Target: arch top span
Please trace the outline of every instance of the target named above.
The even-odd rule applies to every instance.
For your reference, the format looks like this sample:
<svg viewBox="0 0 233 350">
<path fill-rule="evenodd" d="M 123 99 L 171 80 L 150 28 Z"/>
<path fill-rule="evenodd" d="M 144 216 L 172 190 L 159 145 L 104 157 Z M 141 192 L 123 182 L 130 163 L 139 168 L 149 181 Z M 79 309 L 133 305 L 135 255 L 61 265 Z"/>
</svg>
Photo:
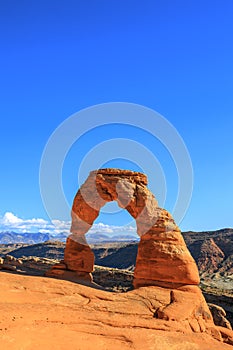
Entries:
<svg viewBox="0 0 233 350">
<path fill-rule="evenodd" d="M 148 180 L 146 175 L 144 173 L 132 171 L 130 170 L 124 170 L 116 168 L 104 168 L 102 169 L 94 170 L 90 172 L 90 176 L 94 176 L 100 174 L 110 177 L 113 176 L 119 176 L 122 178 L 127 178 L 128 180 L 133 179 L 134 182 L 144 183 L 146 185 L 148 184 Z"/>
<path fill-rule="evenodd" d="M 148 180 L 146 175 L 142 173 L 129 170 L 124 170 L 118 169 L 109 168 L 91 171 L 85 182 L 78 191 L 74 199 L 72 209 L 72 219 L 71 232 L 74 234 L 85 234 L 89 229 L 99 214 L 100 209 L 108 202 L 113 201 L 117 201 L 119 207 L 126 209 L 132 217 L 136 220 L 137 226 L 137 231 L 140 236 L 148 231 L 148 225 L 152 225 L 157 219 L 157 213 L 155 209 L 158 207 L 157 201 L 152 193 L 147 187 Z"/>
</svg>

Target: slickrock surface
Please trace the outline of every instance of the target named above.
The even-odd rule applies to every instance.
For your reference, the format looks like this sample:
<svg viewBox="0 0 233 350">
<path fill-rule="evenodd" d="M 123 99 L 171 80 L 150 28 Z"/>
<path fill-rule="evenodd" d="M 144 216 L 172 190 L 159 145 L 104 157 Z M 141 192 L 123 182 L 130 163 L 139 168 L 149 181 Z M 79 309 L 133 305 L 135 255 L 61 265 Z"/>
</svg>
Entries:
<svg viewBox="0 0 233 350">
<path fill-rule="evenodd" d="M 178 287 L 182 285 L 199 285 L 199 276 L 197 267 L 192 257 L 187 248 L 183 238 L 171 215 L 165 210 L 158 207 L 158 204 L 154 196 L 147 187 L 147 178 L 144 174 L 127 170 L 113 169 L 101 169 L 97 171 L 92 171 L 86 181 L 78 191 L 74 199 L 72 210 L 72 217 L 71 234 L 67 241 L 63 265 L 58 265 L 48 272 L 46 276 L 65 278 L 72 275 L 72 280 L 77 280 L 82 277 L 85 280 L 92 279 L 90 274 L 93 270 L 94 262 L 94 257 L 85 239 L 85 234 L 90 228 L 97 217 L 102 206 L 111 201 L 117 201 L 119 206 L 126 209 L 136 221 L 138 234 L 141 238 L 139 243 L 134 276 L 134 287 L 137 288 L 141 286 L 154 285 L 169 287 Z"/>
<path fill-rule="evenodd" d="M 76 284 L 71 282 L 41 277 L 24 276 L 0 272 L 0 349 L 19 350 L 39 350 L 43 349 L 48 350 L 56 349 L 61 350 L 90 350 L 94 348 L 98 350 L 148 349 L 159 350 L 231 350 L 232 346 L 222 342 L 223 338 L 229 342 L 233 342 L 232 331 L 214 326 L 209 311 L 206 307 L 199 289 L 195 286 L 185 287 L 175 290 L 153 286 L 140 288 L 126 293 L 111 293 Z"/>
</svg>

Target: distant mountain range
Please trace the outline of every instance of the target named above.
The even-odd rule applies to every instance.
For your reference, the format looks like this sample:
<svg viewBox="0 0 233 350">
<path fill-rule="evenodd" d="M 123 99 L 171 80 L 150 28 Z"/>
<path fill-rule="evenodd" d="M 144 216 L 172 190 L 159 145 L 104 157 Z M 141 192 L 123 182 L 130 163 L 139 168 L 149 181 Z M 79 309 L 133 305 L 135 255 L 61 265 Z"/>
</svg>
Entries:
<svg viewBox="0 0 233 350">
<path fill-rule="evenodd" d="M 30 232 L 23 233 L 19 233 L 12 231 L 2 231 L 4 232 L 0 232 L 0 244 L 10 244 L 19 243 L 32 244 L 44 242 L 49 240 L 53 240 L 53 236 L 47 233 L 39 233 L 41 232 L 33 233 L 28 233 Z M 60 237 L 60 235 L 55 239 L 58 240 L 64 240 L 65 238 L 64 233 L 62 236 L 62 233 Z"/>
<path fill-rule="evenodd" d="M 16 244 L 14 243 L 32 244 L 41 243 L 47 241 L 58 241 L 65 242 L 67 237 L 67 233 L 61 233 L 54 235 L 47 233 L 43 233 L 39 232 L 35 233 L 19 233 L 12 231 L 4 231 L 0 233 L 0 244 Z M 137 241 L 139 238 L 131 233 L 127 235 L 125 234 L 117 234 L 113 236 L 101 233 L 87 233 L 86 237 L 89 244 L 101 243 L 108 242 L 124 242 Z"/>
<path fill-rule="evenodd" d="M 210 231 L 196 232 L 192 231 L 182 232 L 183 236 L 191 252 L 195 255 L 195 251 L 197 247 L 197 241 L 199 242 L 198 245 L 202 244 L 205 240 L 212 240 L 219 246 L 221 250 L 223 249 L 224 253 L 229 250 L 231 246 L 233 237 L 233 228 L 225 228 L 220 230 Z M 12 231 L 4 231 L 0 233 L 0 244 L 12 244 L 16 243 L 31 244 L 42 243 L 46 241 L 58 241 L 65 242 L 68 234 L 64 232 L 54 235 L 47 233 L 40 233 L 42 232 L 32 233 L 28 232 L 24 233 L 19 233 Z M 87 233 L 86 237 L 89 244 L 105 243 L 110 242 L 126 242 L 139 241 L 139 237 L 131 233 L 127 234 L 120 233 L 113 235 L 106 234 L 99 232 L 94 233 Z M 214 243 L 210 241 L 211 245 Z M 197 248 L 198 252 L 200 247 Z"/>
<path fill-rule="evenodd" d="M 0 244 L 10 244 L 17 243 L 36 244 L 34 243 L 44 242 L 51 239 L 50 235 L 46 233 L 39 233 L 41 232 L 35 233 L 19 233 L 11 231 L 2 231 L 4 232 L 0 232 Z"/>
</svg>

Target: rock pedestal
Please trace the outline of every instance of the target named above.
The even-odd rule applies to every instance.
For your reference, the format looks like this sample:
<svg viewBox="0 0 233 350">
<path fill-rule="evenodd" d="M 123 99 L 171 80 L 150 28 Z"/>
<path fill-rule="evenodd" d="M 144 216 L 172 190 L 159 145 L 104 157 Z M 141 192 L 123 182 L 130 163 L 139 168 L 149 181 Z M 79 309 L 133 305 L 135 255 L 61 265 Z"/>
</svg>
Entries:
<svg viewBox="0 0 233 350">
<path fill-rule="evenodd" d="M 134 287 L 136 288 L 148 285 L 158 285 L 164 287 L 179 287 L 186 284 L 191 285 L 195 285 L 199 284 L 199 277 L 196 264 L 189 252 L 179 229 L 176 225 L 171 215 L 166 210 L 159 208 L 156 209 L 158 219 L 154 225 L 150 228 L 148 232 L 141 236 L 141 239 L 138 246 L 138 251 L 135 270 L 134 273 Z"/>
<path fill-rule="evenodd" d="M 66 247 L 64 255 L 64 260 L 59 263 L 54 265 L 51 270 L 46 273 L 46 276 L 50 277 L 54 277 L 71 280 L 75 282 L 92 282 L 93 280 L 91 272 L 93 272 L 94 264 L 94 254 L 89 246 L 86 241 L 84 236 L 78 237 L 77 235 L 73 236 L 71 235 L 67 239 L 66 243 Z"/>
</svg>

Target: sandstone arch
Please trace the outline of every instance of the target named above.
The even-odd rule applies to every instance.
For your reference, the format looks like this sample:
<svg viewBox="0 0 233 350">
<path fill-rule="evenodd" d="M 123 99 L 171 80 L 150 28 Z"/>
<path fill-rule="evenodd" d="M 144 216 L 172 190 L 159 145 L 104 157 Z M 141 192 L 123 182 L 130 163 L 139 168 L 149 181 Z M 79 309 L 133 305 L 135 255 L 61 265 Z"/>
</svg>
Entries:
<svg viewBox="0 0 233 350">
<path fill-rule="evenodd" d="M 193 285 L 199 284 L 199 276 L 196 264 L 188 250 L 179 229 L 175 223 L 171 215 L 165 210 L 158 207 L 158 204 L 154 196 L 147 187 L 147 178 L 144 174 L 127 170 L 113 169 L 101 169 L 96 171 L 92 171 L 86 181 L 78 191 L 74 199 L 72 210 L 72 217 L 71 234 L 67 239 L 63 263 L 54 266 L 48 275 L 78 280 L 92 281 L 91 273 L 94 266 L 94 255 L 86 241 L 85 235 L 99 214 L 100 209 L 108 202 L 116 200 L 120 207 L 125 208 L 136 221 L 137 228 L 137 232 L 140 237 L 140 241 L 138 247 L 138 252 L 134 274 L 134 287 L 137 288 L 141 286 L 154 285 L 175 288 L 186 284 Z"/>
</svg>

